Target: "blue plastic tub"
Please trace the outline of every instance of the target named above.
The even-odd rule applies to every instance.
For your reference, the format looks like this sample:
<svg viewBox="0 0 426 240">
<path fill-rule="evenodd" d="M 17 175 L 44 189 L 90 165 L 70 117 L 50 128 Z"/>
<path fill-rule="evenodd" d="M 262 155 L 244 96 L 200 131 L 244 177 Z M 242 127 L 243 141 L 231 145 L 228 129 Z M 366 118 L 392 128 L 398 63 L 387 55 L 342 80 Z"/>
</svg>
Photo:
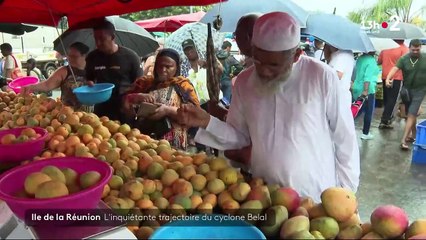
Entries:
<svg viewBox="0 0 426 240">
<path fill-rule="evenodd" d="M 426 145 L 422 145 L 414 144 L 413 146 L 412 159 L 412 163 L 421 164 L 426 164 Z"/>
<path fill-rule="evenodd" d="M 84 105 L 94 105 L 100 103 L 105 102 L 110 99 L 111 95 L 112 95 L 112 91 L 115 86 L 114 84 L 108 83 L 100 83 L 98 84 L 94 84 L 94 86 L 82 86 L 74 89 L 73 92 L 76 96 L 80 103 Z"/>
<path fill-rule="evenodd" d="M 228 216 L 226 215 L 210 214 L 208 215 L 197 215 L 198 219 L 172 221 L 157 229 L 149 239 L 153 240 L 162 239 L 262 239 L 266 239 L 262 232 L 256 227 L 247 223 L 247 222 L 239 220 L 220 219 L 220 216 Z"/>
<path fill-rule="evenodd" d="M 418 123 L 416 129 L 417 127 L 416 140 L 416 144 L 421 145 L 426 145 L 426 119 L 425 121 Z"/>
</svg>

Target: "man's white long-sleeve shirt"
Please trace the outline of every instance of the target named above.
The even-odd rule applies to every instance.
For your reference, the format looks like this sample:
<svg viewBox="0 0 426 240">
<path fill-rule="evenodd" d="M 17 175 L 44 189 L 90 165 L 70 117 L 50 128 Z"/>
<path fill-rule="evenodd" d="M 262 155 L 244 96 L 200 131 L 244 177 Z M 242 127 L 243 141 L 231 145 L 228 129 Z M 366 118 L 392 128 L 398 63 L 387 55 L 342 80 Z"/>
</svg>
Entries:
<svg viewBox="0 0 426 240">
<path fill-rule="evenodd" d="M 197 134 L 195 140 L 200 143 L 222 150 L 239 149 L 252 143 L 252 152 L 250 170 L 254 176 L 264 178 L 268 183 L 291 187 L 295 189 L 303 196 L 309 196 L 318 202 L 322 191 L 329 187 L 340 186 L 349 188 L 356 192 L 359 183 L 360 167 L 359 151 L 352 114 L 347 105 L 341 102 L 342 94 L 349 94 L 349 91 L 342 91 L 335 71 L 324 63 L 309 57 L 301 56 L 299 60 L 294 64 L 292 73 L 289 78 L 277 93 L 266 96 L 260 96 L 253 88 L 254 74 L 254 65 L 238 76 L 251 76 L 246 79 L 239 79 L 233 89 L 233 97 L 226 123 L 212 117 L 206 129 L 200 129 Z"/>
</svg>

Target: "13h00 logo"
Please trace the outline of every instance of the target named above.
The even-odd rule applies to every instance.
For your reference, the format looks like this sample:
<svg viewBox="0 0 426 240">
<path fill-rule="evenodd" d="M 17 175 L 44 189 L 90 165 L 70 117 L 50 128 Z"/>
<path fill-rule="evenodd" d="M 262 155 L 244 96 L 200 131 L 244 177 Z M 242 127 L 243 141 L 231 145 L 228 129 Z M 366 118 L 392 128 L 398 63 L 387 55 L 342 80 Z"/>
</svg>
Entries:
<svg viewBox="0 0 426 240">
<path fill-rule="evenodd" d="M 401 21 L 400 17 L 396 15 L 394 15 L 390 17 L 388 22 L 385 21 L 381 23 L 379 23 L 373 20 L 362 20 L 360 24 L 361 25 L 361 29 L 366 31 L 370 33 L 376 33 L 380 31 L 382 29 L 389 29 L 389 31 L 400 31 L 400 29 L 398 26 Z"/>
</svg>

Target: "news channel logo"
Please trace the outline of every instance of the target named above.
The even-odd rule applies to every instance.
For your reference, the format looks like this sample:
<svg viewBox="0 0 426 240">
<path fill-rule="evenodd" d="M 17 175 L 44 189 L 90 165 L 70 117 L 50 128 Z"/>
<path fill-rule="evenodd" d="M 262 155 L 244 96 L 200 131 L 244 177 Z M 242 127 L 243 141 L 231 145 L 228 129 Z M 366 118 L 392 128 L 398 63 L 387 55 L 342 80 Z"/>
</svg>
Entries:
<svg viewBox="0 0 426 240">
<path fill-rule="evenodd" d="M 380 23 L 374 20 L 362 20 L 360 24 L 361 25 L 361 29 L 368 33 L 378 33 L 382 30 L 385 30 L 393 32 L 400 31 L 400 28 L 398 27 L 400 22 L 402 22 L 400 17 L 398 15 L 394 15 L 390 17 L 388 21 L 384 21 Z"/>
</svg>

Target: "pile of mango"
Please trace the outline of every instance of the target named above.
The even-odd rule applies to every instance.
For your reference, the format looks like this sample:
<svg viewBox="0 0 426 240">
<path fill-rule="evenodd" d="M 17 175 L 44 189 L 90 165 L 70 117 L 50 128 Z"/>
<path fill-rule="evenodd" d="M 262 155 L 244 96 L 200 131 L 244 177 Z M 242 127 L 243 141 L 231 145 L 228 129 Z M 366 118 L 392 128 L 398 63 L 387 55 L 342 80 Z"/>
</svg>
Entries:
<svg viewBox="0 0 426 240">
<path fill-rule="evenodd" d="M 21 163 L 26 164 L 32 161 L 47 160 L 52 157 L 76 156 L 97 158 L 110 164 L 114 170 L 114 174 L 104 189 L 103 201 L 120 214 L 165 215 L 172 215 L 206 213 L 219 213 L 239 216 L 250 214 L 261 217 L 251 219 L 250 223 L 258 227 L 268 238 L 279 239 L 388 239 L 395 238 L 426 239 L 426 219 L 420 219 L 409 224 L 408 218 L 404 210 L 395 206 L 380 206 L 372 213 L 370 223 L 361 223 L 357 213 L 358 204 L 355 195 L 345 188 L 329 188 L 322 193 L 320 203 L 316 203 L 310 198 L 301 198 L 295 189 L 266 183 L 260 178 L 247 179 L 236 169 L 231 167 L 225 159 L 209 156 L 204 153 L 190 154 L 186 152 L 173 149 L 167 140 L 156 140 L 140 133 L 139 129 L 131 129 L 129 125 L 90 113 L 74 112 L 72 108 L 65 106 L 58 100 L 51 99 L 43 95 L 33 96 L 22 96 L 11 93 L 0 93 L 0 98 L 4 100 L 0 105 L 0 128 L 5 129 L 21 126 L 42 126 L 49 132 L 45 149 L 39 156 Z M 129 222 L 128 227 L 138 239 L 147 239 L 157 228 L 166 223 L 157 219 L 138 222 Z M 270 219 L 265 221 L 262 216 Z"/>
<path fill-rule="evenodd" d="M 46 199 L 67 196 L 95 185 L 100 181 L 101 177 L 100 173 L 96 171 L 88 171 L 79 175 L 73 168 L 67 168 L 59 169 L 57 166 L 49 165 L 40 170 L 39 172 L 30 173 L 25 179 L 24 185 L 23 189 L 16 193 L 16 197 L 27 198 Z"/>
<path fill-rule="evenodd" d="M 41 137 L 41 135 L 36 133 L 36 131 L 32 128 L 24 128 L 18 136 L 15 135 L 10 133 L 3 135 L 0 139 L 0 144 L 5 145 L 11 145 L 16 144 L 23 143 L 35 140 Z"/>
</svg>

